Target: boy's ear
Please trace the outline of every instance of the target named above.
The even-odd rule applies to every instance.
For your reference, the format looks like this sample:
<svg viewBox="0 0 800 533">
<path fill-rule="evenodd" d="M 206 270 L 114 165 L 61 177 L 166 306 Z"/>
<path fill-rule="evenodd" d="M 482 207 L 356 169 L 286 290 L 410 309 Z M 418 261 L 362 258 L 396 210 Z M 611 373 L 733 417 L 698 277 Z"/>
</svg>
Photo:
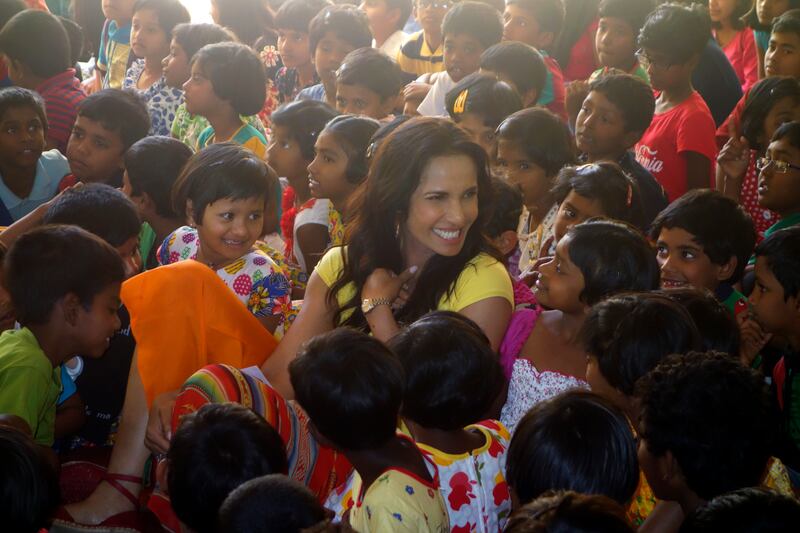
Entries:
<svg viewBox="0 0 800 533">
<path fill-rule="evenodd" d="M 193 227 L 197 225 L 195 218 L 194 213 L 193 203 L 191 199 L 187 199 L 186 204 L 186 218 L 187 224 Z"/>
<path fill-rule="evenodd" d="M 727 262 L 721 265 L 717 265 L 717 280 L 722 281 L 729 279 L 732 276 L 736 269 L 738 264 L 738 260 L 736 256 L 731 256 Z"/>
<path fill-rule="evenodd" d="M 69 292 L 60 301 L 61 310 L 64 319 L 68 325 L 74 327 L 78 325 L 80 312 L 82 308 L 82 305 L 79 297 L 75 293 Z"/>
</svg>

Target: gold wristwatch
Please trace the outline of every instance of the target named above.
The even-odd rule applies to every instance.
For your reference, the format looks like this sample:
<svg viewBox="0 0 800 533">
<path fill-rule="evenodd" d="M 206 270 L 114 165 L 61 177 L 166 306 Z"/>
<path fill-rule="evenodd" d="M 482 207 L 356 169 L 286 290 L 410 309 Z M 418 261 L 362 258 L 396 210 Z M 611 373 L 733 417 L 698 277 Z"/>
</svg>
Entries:
<svg viewBox="0 0 800 533">
<path fill-rule="evenodd" d="M 383 305 L 391 305 L 392 301 L 388 298 L 368 298 L 362 300 L 361 310 L 364 315 L 366 315 L 378 306 Z"/>
</svg>

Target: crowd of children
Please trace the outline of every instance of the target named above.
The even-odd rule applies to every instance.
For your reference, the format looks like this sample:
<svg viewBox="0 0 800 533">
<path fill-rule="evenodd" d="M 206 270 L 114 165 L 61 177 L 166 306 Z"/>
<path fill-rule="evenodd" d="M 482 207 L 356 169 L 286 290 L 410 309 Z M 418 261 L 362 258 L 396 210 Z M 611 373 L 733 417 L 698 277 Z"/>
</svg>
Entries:
<svg viewBox="0 0 800 533">
<path fill-rule="evenodd" d="M 183 0 L 102 0 L 103 25 L 91 33 L 56 12 L 58 1 L 1 0 L 0 10 L 0 342 L 0 531 L 290 532 L 793 531 L 800 526 L 800 3 L 795 0 L 365 0 L 210 0 L 213 23 L 193 22 Z M 82 42 L 100 43 L 84 55 Z"/>
</svg>

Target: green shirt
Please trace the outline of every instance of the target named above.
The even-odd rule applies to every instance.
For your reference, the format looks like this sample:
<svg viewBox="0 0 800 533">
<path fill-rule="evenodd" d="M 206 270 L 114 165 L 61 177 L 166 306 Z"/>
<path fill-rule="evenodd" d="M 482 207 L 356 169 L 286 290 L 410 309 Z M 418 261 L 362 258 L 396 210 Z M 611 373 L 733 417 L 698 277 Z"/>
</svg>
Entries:
<svg viewBox="0 0 800 533">
<path fill-rule="evenodd" d="M 32 430 L 34 440 L 38 444 L 49 446 L 53 445 L 56 408 L 56 403 L 62 389 L 60 367 L 54 368 L 40 347 L 36 338 L 28 328 L 17 330 L 9 330 L 0 335 L 0 413 L 15 415 L 25 420 Z"/>
<path fill-rule="evenodd" d="M 780 220 L 768 228 L 764 233 L 765 238 L 782 229 L 788 228 L 796 225 L 800 225 L 800 213 L 796 213 Z M 755 254 L 750 259 L 748 265 L 754 265 L 756 260 Z"/>
</svg>

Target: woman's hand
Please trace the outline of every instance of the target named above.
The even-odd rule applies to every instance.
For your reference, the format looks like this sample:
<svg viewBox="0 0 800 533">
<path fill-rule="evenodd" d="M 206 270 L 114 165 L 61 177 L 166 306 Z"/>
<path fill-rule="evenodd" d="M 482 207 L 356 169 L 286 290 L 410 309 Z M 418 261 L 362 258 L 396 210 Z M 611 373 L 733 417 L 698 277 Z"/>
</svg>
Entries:
<svg viewBox="0 0 800 533">
<path fill-rule="evenodd" d="M 172 414 L 179 391 L 175 390 L 161 394 L 154 399 L 150 412 L 148 420 L 145 438 L 145 444 L 148 449 L 156 454 L 165 454 L 169 449 L 171 437 L 171 426 Z"/>
<path fill-rule="evenodd" d="M 373 271 L 367 279 L 362 289 L 361 294 L 362 300 L 367 299 L 387 299 L 393 303 L 399 297 L 404 287 L 417 273 L 419 267 L 413 266 L 398 275 L 389 270 L 380 268 Z"/>
</svg>

